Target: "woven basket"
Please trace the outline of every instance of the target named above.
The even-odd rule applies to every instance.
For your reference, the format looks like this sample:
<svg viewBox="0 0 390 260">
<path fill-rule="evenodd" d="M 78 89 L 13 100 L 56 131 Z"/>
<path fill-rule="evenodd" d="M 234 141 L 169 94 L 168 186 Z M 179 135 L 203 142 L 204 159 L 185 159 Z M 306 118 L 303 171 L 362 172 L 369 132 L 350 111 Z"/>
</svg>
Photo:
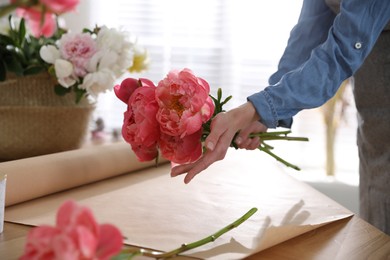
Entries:
<svg viewBox="0 0 390 260">
<path fill-rule="evenodd" d="M 28 76 L 17 78 L 10 75 L 5 82 L 0 82 L 0 161 L 19 159 L 34 156 L 70 150 L 79 148 L 85 139 L 92 111 L 95 107 L 87 102 L 75 105 L 75 100 L 73 95 L 68 95 L 61 97 L 55 94 L 53 89 L 54 83 L 48 74 L 44 73 L 38 75 Z"/>
</svg>

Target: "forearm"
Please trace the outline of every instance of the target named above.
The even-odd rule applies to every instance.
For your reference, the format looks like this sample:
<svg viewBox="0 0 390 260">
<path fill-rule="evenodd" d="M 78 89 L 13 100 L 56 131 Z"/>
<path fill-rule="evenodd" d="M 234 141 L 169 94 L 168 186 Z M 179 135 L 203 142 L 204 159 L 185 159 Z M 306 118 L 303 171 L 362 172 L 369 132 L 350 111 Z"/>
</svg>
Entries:
<svg viewBox="0 0 390 260">
<path fill-rule="evenodd" d="M 336 18 L 325 42 L 314 48 L 309 59 L 301 66 L 285 74 L 277 84 L 269 86 L 264 90 L 249 97 L 248 98 L 254 105 L 263 123 L 268 127 L 273 128 L 288 123 L 295 114 L 304 109 L 308 109 L 320 106 L 335 94 L 342 82 L 347 78 L 353 75 L 362 64 L 374 45 L 379 35 L 390 19 L 390 2 L 378 0 L 352 0 L 343 2 L 340 13 Z"/>
</svg>

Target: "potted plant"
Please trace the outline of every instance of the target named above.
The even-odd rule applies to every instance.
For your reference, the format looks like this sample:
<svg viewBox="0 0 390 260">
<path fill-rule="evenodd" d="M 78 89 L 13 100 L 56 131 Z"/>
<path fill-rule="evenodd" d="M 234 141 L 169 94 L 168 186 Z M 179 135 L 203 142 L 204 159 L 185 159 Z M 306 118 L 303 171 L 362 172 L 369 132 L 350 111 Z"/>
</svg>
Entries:
<svg viewBox="0 0 390 260">
<path fill-rule="evenodd" d="M 10 160 L 79 148 L 85 138 L 87 131 L 90 117 L 95 105 L 98 95 L 112 89 L 114 85 L 115 80 L 128 71 L 140 71 L 146 68 L 147 62 L 146 51 L 138 45 L 136 39 L 131 39 L 127 32 L 104 26 L 86 29 L 78 33 L 68 31 L 58 25 L 58 16 L 63 13 L 74 9 L 79 0 L 57 1 L 11 0 L 10 5 L 0 6 L 0 14 L 7 14 L 11 11 L 9 16 L 4 18 L 0 35 L 0 160 Z"/>
</svg>

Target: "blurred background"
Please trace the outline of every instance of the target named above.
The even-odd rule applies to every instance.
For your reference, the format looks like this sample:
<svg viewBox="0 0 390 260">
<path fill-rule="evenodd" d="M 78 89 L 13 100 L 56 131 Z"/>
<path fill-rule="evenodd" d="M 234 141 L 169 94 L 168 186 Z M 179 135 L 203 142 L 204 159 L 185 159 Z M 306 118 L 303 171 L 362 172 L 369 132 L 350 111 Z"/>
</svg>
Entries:
<svg viewBox="0 0 390 260">
<path fill-rule="evenodd" d="M 136 36 L 140 44 L 146 48 L 150 58 L 150 65 L 147 71 L 137 74 L 128 74 L 117 81 L 118 85 L 124 77 L 146 77 L 157 83 L 172 69 L 190 68 L 198 76 L 208 81 L 211 87 L 211 94 L 215 95 L 217 89 L 221 87 L 225 96 L 232 95 L 233 99 L 227 104 L 226 109 L 242 104 L 250 94 L 260 91 L 267 86 L 268 77 L 276 70 L 279 59 L 286 45 L 290 31 L 297 21 L 303 0 L 274 0 L 270 1 L 246 0 L 163 0 L 81 0 L 77 11 L 63 16 L 66 26 L 71 30 L 78 32 L 85 27 L 91 28 L 96 25 L 121 28 Z M 294 136 L 307 136 L 311 142 L 284 142 L 274 143 L 275 153 L 300 166 L 302 170 L 298 172 L 280 165 L 280 169 L 322 191 L 354 212 L 358 212 L 358 158 L 356 142 L 356 113 L 353 100 L 351 84 L 347 84 L 341 98 L 329 106 L 303 111 L 295 117 L 292 131 Z M 91 127 L 92 130 L 99 119 L 104 122 L 104 133 L 108 139 L 120 130 L 126 105 L 117 99 L 112 91 L 99 96 Z M 329 171 L 329 151 L 327 144 L 329 129 L 334 131 L 333 149 L 334 169 Z M 335 111 L 330 119 L 337 123 L 331 126 L 324 119 L 330 110 Z M 264 160 L 273 160 L 266 155 L 258 154 Z M 0 0 L 1 4 L 9 0 Z"/>
</svg>

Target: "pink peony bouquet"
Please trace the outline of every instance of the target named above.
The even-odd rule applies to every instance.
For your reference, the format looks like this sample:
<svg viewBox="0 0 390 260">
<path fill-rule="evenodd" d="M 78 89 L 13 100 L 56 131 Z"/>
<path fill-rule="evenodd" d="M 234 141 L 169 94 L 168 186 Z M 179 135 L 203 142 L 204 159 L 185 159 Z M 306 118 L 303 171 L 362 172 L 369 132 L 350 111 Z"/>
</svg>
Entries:
<svg viewBox="0 0 390 260">
<path fill-rule="evenodd" d="M 204 80 L 195 76 L 188 68 L 181 71 L 174 70 L 170 72 L 166 78 L 159 82 L 157 86 L 147 79 L 141 79 L 137 80 L 132 78 L 125 79 L 121 84 L 114 87 L 114 91 L 119 99 L 127 104 L 128 108 L 124 115 L 124 122 L 122 130 L 122 134 L 124 138 L 130 145 L 140 161 L 148 161 L 157 158 L 160 151 L 163 157 L 176 163 L 184 163 L 197 160 L 202 155 L 202 145 L 201 141 L 202 133 L 202 125 L 208 121 L 212 116 L 214 111 L 214 106 L 212 100 L 209 96 L 209 84 Z"/>
<path fill-rule="evenodd" d="M 132 149 L 140 161 L 148 161 L 156 159 L 159 155 L 175 164 L 182 164 L 196 161 L 201 157 L 203 150 L 203 142 L 209 133 L 212 118 L 217 114 L 224 111 L 223 106 L 231 99 L 231 95 L 222 101 L 222 92 L 219 88 L 217 98 L 211 97 L 209 84 L 203 79 L 194 75 L 192 71 L 188 69 L 173 70 L 155 86 L 150 80 L 142 78 L 141 79 L 127 78 L 113 88 L 117 97 L 127 105 L 127 109 L 124 113 L 124 120 L 122 128 L 122 135 L 125 141 L 129 143 Z M 262 141 L 258 149 L 265 152 L 286 165 L 299 171 L 297 166 L 289 163 L 272 152 L 273 147 L 264 142 L 268 140 L 284 140 L 307 141 L 307 138 L 287 136 L 291 131 L 278 131 L 252 134 L 255 136 L 260 136 Z M 230 146 L 236 147 L 234 140 Z"/>
</svg>

